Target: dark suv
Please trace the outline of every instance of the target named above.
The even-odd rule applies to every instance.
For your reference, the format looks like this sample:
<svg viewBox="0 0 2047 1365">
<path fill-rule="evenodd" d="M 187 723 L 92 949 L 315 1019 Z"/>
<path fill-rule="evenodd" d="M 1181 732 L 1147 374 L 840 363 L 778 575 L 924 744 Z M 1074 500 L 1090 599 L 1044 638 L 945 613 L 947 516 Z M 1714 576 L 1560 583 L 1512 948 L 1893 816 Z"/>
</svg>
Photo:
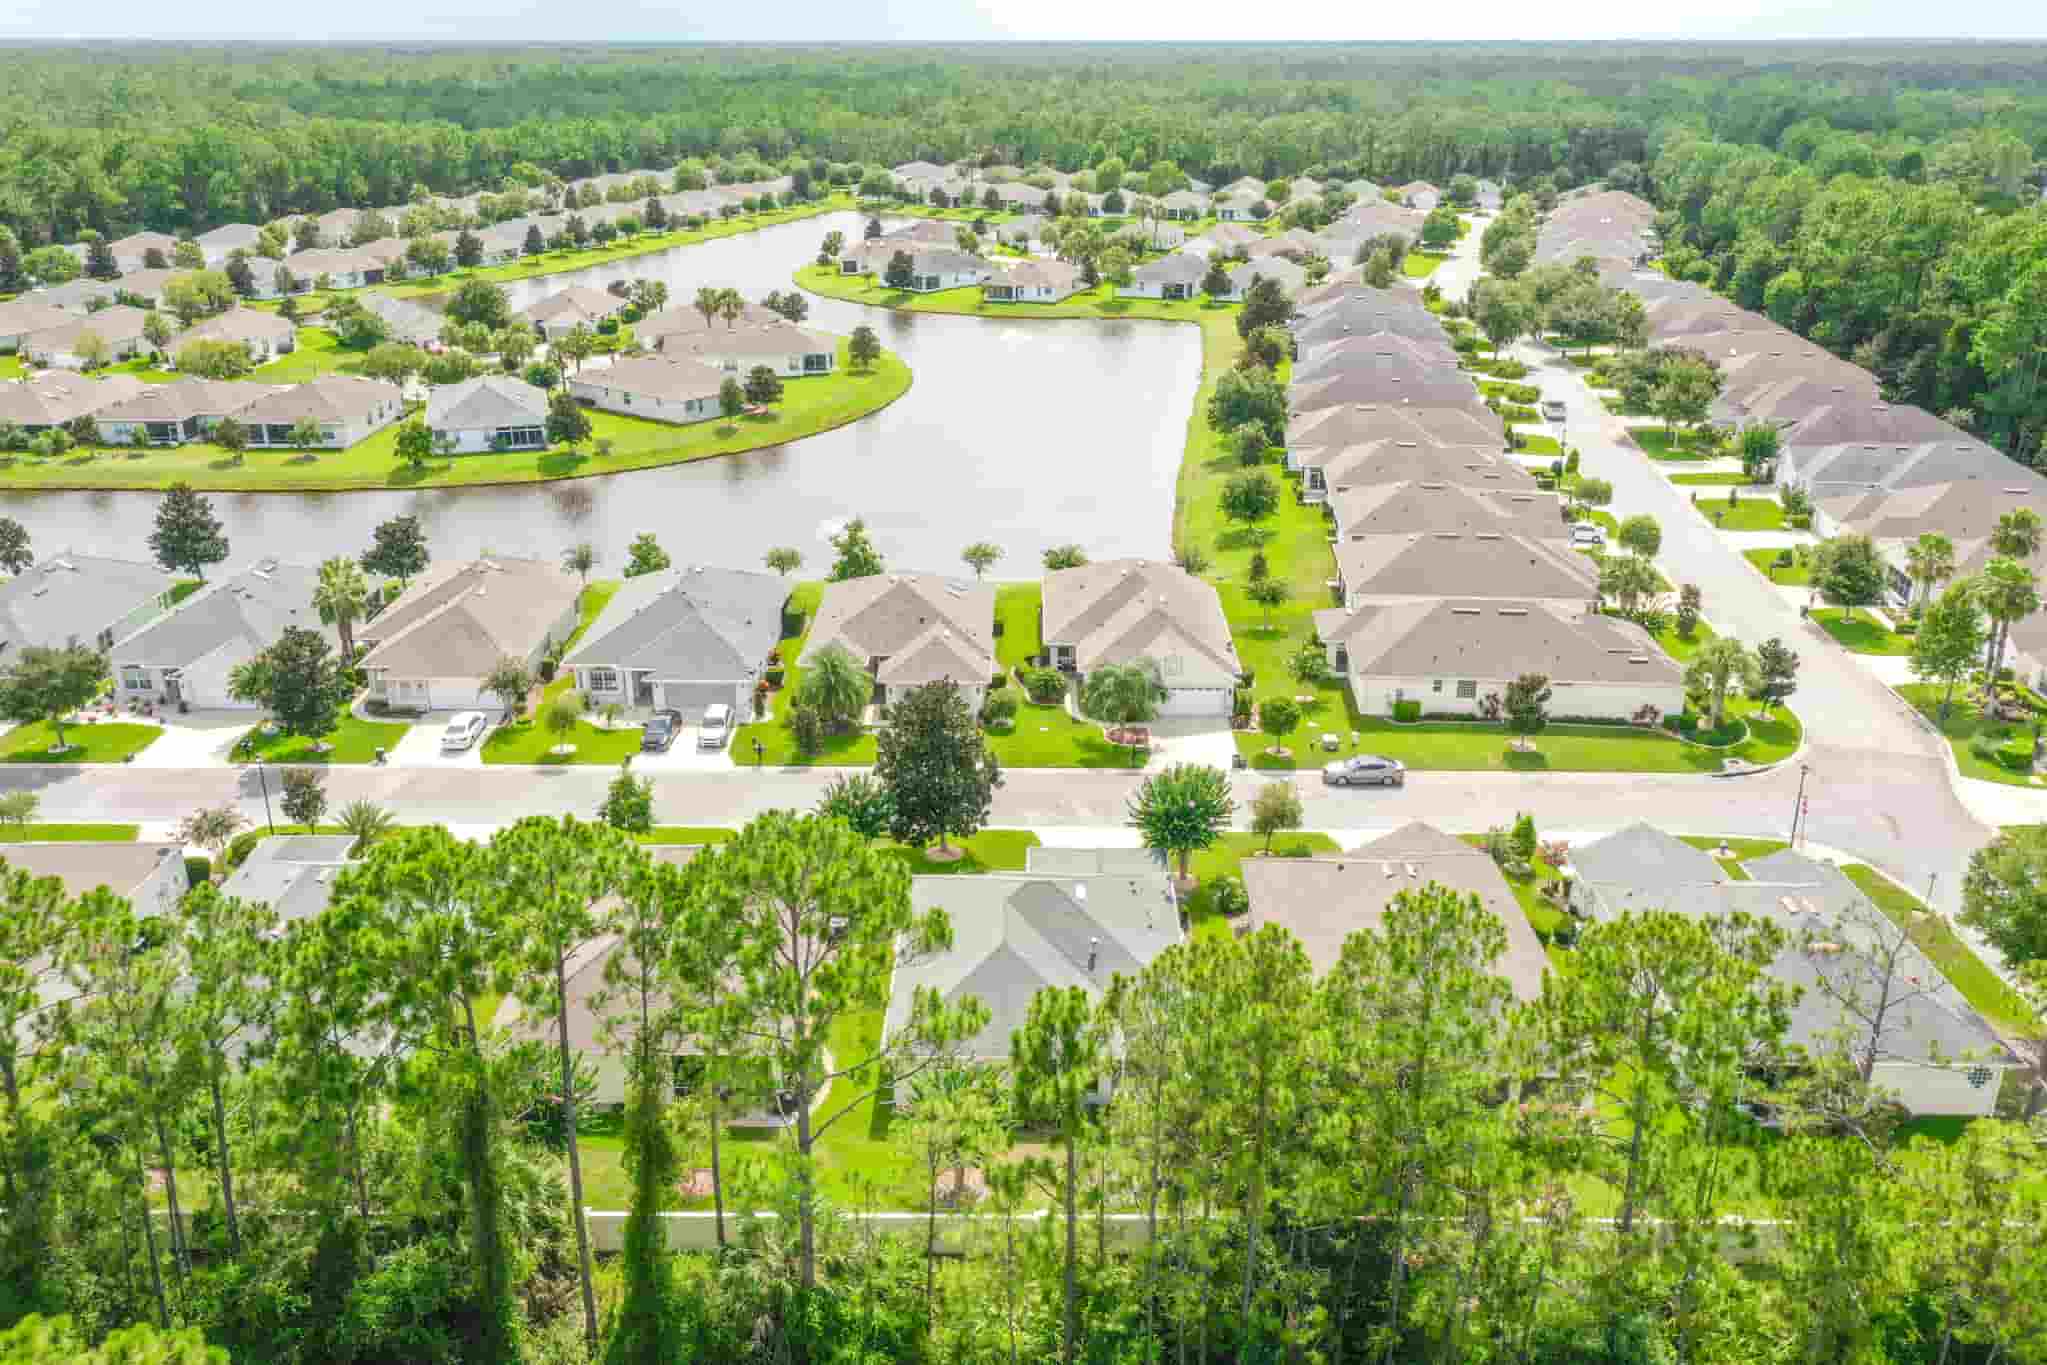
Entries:
<svg viewBox="0 0 2047 1365">
<path fill-rule="evenodd" d="M 654 712 L 643 727 L 641 746 L 642 751 L 655 752 L 665 752 L 674 742 L 682 726 L 682 716 L 678 710 L 666 709 Z"/>
</svg>

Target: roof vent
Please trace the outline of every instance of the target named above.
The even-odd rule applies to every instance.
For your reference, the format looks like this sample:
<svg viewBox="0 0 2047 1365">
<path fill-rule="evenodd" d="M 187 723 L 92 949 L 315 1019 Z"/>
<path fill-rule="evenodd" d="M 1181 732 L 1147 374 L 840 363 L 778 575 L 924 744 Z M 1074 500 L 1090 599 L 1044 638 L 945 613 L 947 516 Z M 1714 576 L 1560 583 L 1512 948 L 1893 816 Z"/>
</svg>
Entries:
<svg viewBox="0 0 2047 1365">
<path fill-rule="evenodd" d="M 1417 879 L 1419 875 L 1418 867 L 1412 862 L 1404 864 L 1407 875 L 1411 879 Z"/>
</svg>

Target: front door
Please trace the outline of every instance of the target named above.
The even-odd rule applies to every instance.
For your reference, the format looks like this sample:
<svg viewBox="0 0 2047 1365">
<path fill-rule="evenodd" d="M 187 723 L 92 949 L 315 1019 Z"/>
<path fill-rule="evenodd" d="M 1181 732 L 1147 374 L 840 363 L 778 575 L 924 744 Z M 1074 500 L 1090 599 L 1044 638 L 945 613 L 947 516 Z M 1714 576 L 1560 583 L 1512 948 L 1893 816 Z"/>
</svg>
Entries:
<svg viewBox="0 0 2047 1365">
<path fill-rule="evenodd" d="M 652 706 L 654 702 L 654 690 L 651 672 L 637 671 L 632 674 L 632 692 L 633 704 L 637 706 Z"/>
<path fill-rule="evenodd" d="M 165 703 L 176 704 L 182 700 L 181 677 L 181 670 L 166 670 L 163 675 L 163 688 Z"/>
</svg>

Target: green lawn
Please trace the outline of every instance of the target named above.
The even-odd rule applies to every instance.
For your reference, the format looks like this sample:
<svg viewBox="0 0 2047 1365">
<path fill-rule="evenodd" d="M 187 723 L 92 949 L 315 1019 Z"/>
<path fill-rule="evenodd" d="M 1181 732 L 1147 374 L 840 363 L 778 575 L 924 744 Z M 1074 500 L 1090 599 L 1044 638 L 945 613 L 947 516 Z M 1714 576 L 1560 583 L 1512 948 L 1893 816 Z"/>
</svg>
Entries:
<svg viewBox="0 0 2047 1365">
<path fill-rule="evenodd" d="M 1108 745 L 1102 725 L 1074 717 L 1063 705 L 1039 706 L 1022 699 L 1012 728 L 987 730 L 988 743 L 1004 767 L 1042 767 L 1125 768 L 1143 766 L 1125 747 Z"/>
<path fill-rule="evenodd" d="M 1238 734 L 1238 747 L 1256 769 L 1284 771 L 1318 766 L 1329 758 L 1358 751 L 1390 756 L 1420 771 L 1623 771 L 1683 773 L 1719 771 L 1724 757 L 1738 757 L 1761 765 L 1781 761 L 1796 750 L 1802 729 L 1796 716 L 1781 708 L 1768 719 L 1743 698 L 1729 700 L 1729 714 L 1748 722 L 1750 737 L 1728 749 L 1711 749 L 1681 741 L 1666 731 L 1618 725 L 1553 724 L 1536 737 L 1533 752 L 1514 751 L 1511 737 L 1499 723 L 1431 721 L 1402 725 L 1381 717 L 1350 717 L 1350 729 L 1361 732 L 1355 751 L 1345 731 L 1337 756 L 1307 747 L 1306 737 L 1328 726 L 1305 725 L 1292 741 L 1295 757 L 1283 760 L 1263 753 L 1272 740 L 1253 731 Z"/>
<path fill-rule="evenodd" d="M 335 730 L 317 740 L 301 736 L 275 734 L 265 737 L 260 725 L 248 731 L 233 753 L 238 761 L 254 760 L 270 764 L 363 764 L 372 762 L 379 747 L 389 754 L 412 726 L 407 721 L 371 721 L 355 717 L 345 705 L 340 711 Z M 316 752 L 315 742 L 332 746 L 328 752 Z M 253 746 L 253 755 L 245 755 L 241 745 Z"/>
<path fill-rule="evenodd" d="M 1403 274 L 1409 279 L 1424 279 L 1431 275 L 1440 264 L 1449 258 L 1448 253 L 1442 253 L 1411 250 L 1405 254 L 1402 266 Z"/>
<path fill-rule="evenodd" d="M 648 832 L 637 836 L 639 843 L 653 845 L 702 845 L 726 842 L 736 836 L 736 830 L 722 827 L 659 826 Z"/>
<path fill-rule="evenodd" d="M 1722 487 L 1750 487 L 1753 482 L 1748 475 L 1739 471 L 1703 472 L 1681 473 L 1669 476 L 1671 484 L 1681 486 Z"/>
<path fill-rule="evenodd" d="M 1560 903 L 1541 894 L 1543 887 L 1559 880 L 1559 873 L 1538 857 L 1531 862 L 1531 875 L 1524 878 L 1502 873 L 1523 913 L 1547 949 L 1554 953 L 1551 941 L 1556 932 L 1570 920 L 1570 914 Z M 1485 834 L 1466 834 L 1458 837 L 1472 846 L 1484 848 L 1486 840 Z"/>
<path fill-rule="evenodd" d="M 1638 447 L 1654 459 L 1678 462 L 1703 460 L 1717 457 L 1711 439 L 1691 430 L 1677 431 L 1675 441 L 1663 426 L 1629 428 L 1628 433 Z"/>
<path fill-rule="evenodd" d="M 274 383 L 302 382 L 330 374 L 361 375 L 365 352 L 344 348 L 332 332 L 316 326 L 300 326 L 297 331 L 295 349 L 255 369 L 249 377 L 256 381 Z"/>
<path fill-rule="evenodd" d="M 1658 644 L 1675 660 L 1681 663 L 1689 663 L 1701 647 L 1715 637 L 1715 632 L 1703 621 L 1696 622 L 1691 638 L 1687 639 L 1679 634 L 1673 620 L 1667 620 L 1662 630 L 1655 635 Z"/>
<path fill-rule="evenodd" d="M 1918 898 L 1866 865 L 1845 866 L 1842 871 L 1895 922 L 1906 928 L 1914 943 L 1933 961 L 1973 1008 L 1998 1029 L 2009 1034 L 2026 1034 L 2038 1025 L 2033 1009 L 1962 941 L 1945 918 L 1928 910 Z"/>
<path fill-rule="evenodd" d="M 150 745 L 163 733 L 158 726 L 122 722 L 68 723 L 64 728 L 65 751 L 56 754 L 50 751 L 56 739 L 55 731 L 46 720 L 18 726 L 0 737 L 0 763 L 78 763 L 95 764 L 125 762 Z"/>
<path fill-rule="evenodd" d="M 1232 321 L 1238 306 L 1204 299 L 1174 301 L 1119 297 L 1107 282 L 1056 303 L 1014 303 L 986 301 L 976 285 L 923 294 L 893 289 L 875 276 L 845 276 L 835 268 L 812 265 L 803 266 L 795 272 L 795 282 L 807 291 L 823 296 L 902 311 L 1038 320 L 1133 317 L 1197 323 L 1212 315 Z"/>
<path fill-rule="evenodd" d="M 1040 615 L 1042 603 L 1042 582 L 1007 583 L 997 587 L 995 608 L 997 629 L 996 651 L 999 663 L 1007 671 L 1025 666 L 1028 660 L 1042 652 L 1044 647 L 1040 635 Z"/>
<path fill-rule="evenodd" d="M 1776 561 L 1781 551 L 1774 549 L 1755 549 L 1743 551 L 1743 556 L 1772 582 L 1781 586 L 1807 587 L 1811 585 L 1809 566 L 1794 559 L 1792 564 L 1786 567 L 1777 567 Z"/>
<path fill-rule="evenodd" d="M 1775 531 L 1785 529 L 1787 523 L 1783 509 L 1776 500 L 1763 498 L 1741 498 L 1730 506 L 1724 498 L 1700 499 L 1695 509 L 1718 529 L 1731 532 Z"/>
<path fill-rule="evenodd" d="M 1529 455 L 1558 456 L 1562 454 L 1562 447 L 1555 437 L 1515 428 L 1511 431 L 1514 438 L 1516 452 Z"/>
<path fill-rule="evenodd" d="M 875 762 L 876 750 L 873 734 L 863 730 L 827 737 L 821 752 L 811 759 L 798 754 L 793 736 L 785 720 L 795 702 L 801 673 L 798 663 L 825 586 L 822 581 L 805 581 L 794 587 L 785 612 L 801 619 L 795 634 L 784 636 L 779 645 L 784 675 L 783 687 L 770 697 L 771 719 L 740 726 L 731 742 L 730 751 L 741 765 L 755 763 L 755 742 L 763 746 L 759 762 L 781 766 L 867 766 Z"/>
<path fill-rule="evenodd" d="M 132 824 L 46 823 L 30 823 L 20 825 L 0 826 L 0 842 L 131 842 L 139 838 L 139 826 Z"/>
<path fill-rule="evenodd" d="M 0 353 L 0 380 L 20 379 L 26 375 L 27 367 L 15 352 Z"/>
<path fill-rule="evenodd" d="M 598 725 L 586 714 L 569 734 L 559 735 L 547 729 L 542 719 L 553 700 L 572 689 L 573 675 L 564 671 L 543 689 L 539 706 L 531 713 L 491 731 L 483 744 L 482 759 L 485 764 L 603 764 L 617 766 L 640 751 L 641 730 L 637 723 L 614 729 Z M 563 646 L 566 655 L 619 589 L 620 580 L 600 580 L 589 583 L 583 591 L 578 625 Z M 573 753 L 555 754 L 549 751 L 563 743 L 574 745 Z"/>
<path fill-rule="evenodd" d="M 0 487 L 153 488 L 181 479 L 202 490 L 256 491 L 397 488 L 536 482 L 657 467 L 778 446 L 850 423 L 888 405 L 910 388 L 911 372 L 899 357 L 888 351 L 867 371 L 855 371 L 842 341 L 836 373 L 786 381 L 784 401 L 770 413 L 682 426 L 590 410 L 593 435 L 583 448 L 435 457 L 416 470 L 396 456 L 397 423 L 344 451 L 249 450 L 238 459 L 211 443 L 44 460 L 19 455 L 0 469 Z"/>
<path fill-rule="evenodd" d="M 1985 720 L 1966 687 L 1957 687 L 1947 722 L 1943 726 L 1938 718 L 1945 687 L 1940 684 L 1906 684 L 1894 690 L 1940 730 L 1949 743 L 1962 776 L 2016 786 L 2036 787 L 2030 776 L 2031 738 L 2029 728 L 2021 724 Z M 1974 751 L 1974 746 L 1979 739 L 1991 747 L 1988 758 Z"/>
<path fill-rule="evenodd" d="M 1841 608 L 1826 607 L 1813 610 L 1809 617 L 1847 650 L 1861 654 L 1889 656 L 1909 656 L 1912 651 L 1912 638 L 1889 630 L 1865 613 L 1848 620 Z"/>
</svg>

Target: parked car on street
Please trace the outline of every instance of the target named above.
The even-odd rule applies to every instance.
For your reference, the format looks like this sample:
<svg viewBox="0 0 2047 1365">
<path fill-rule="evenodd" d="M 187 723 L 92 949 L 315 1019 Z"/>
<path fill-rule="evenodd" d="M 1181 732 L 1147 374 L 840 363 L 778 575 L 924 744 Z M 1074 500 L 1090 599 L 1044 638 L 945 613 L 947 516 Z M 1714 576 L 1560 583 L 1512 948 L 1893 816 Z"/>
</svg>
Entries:
<svg viewBox="0 0 2047 1365">
<path fill-rule="evenodd" d="M 449 721 L 442 732 L 440 748 L 443 753 L 463 752 L 473 746 L 482 736 L 488 727 L 487 717 L 481 712 L 470 711 L 458 714 Z"/>
<path fill-rule="evenodd" d="M 732 710 L 729 705 L 720 703 L 709 706 L 706 710 L 699 729 L 698 744 L 699 749 L 717 749 L 723 747 L 731 735 Z"/>
<path fill-rule="evenodd" d="M 1403 764 L 1390 758 L 1372 755 L 1358 755 L 1324 765 L 1323 774 L 1325 784 L 1339 786 L 1404 786 L 1405 769 Z"/>
<path fill-rule="evenodd" d="M 655 711 L 643 726 L 641 746 L 642 752 L 664 752 L 672 746 L 682 726 L 681 713 L 671 708 Z"/>
<path fill-rule="evenodd" d="M 1565 420 L 1567 411 L 1566 406 L 1562 400 L 1549 399 L 1541 401 L 1540 410 L 1545 420 L 1552 422 L 1561 422 Z"/>
<path fill-rule="evenodd" d="M 1606 543 L 1606 534 L 1603 527 L 1594 522 L 1579 522 L 1572 527 L 1571 542 L 1574 547 L 1604 547 Z"/>
</svg>

